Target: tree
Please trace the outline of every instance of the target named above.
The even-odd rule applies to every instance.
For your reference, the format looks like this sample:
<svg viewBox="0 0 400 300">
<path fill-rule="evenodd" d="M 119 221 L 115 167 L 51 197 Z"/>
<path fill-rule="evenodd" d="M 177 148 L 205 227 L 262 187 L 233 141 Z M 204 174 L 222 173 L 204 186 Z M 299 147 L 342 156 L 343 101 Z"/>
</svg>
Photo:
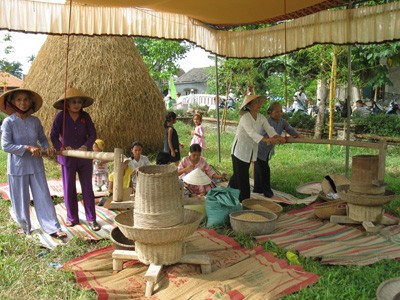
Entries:
<svg viewBox="0 0 400 300">
<path fill-rule="evenodd" d="M 189 50 L 193 48 L 191 44 L 182 42 L 166 40 L 146 38 L 138 38 L 140 37 L 134 39 L 136 47 L 143 59 L 149 71 L 151 76 L 155 81 L 161 90 L 168 88 L 168 81 L 170 77 L 177 74 L 179 70 L 176 64 L 177 60 L 184 58 Z"/>
<path fill-rule="evenodd" d="M 19 62 L 14 61 L 12 62 L 8 61 L 7 58 L 0 58 L 0 71 L 9 73 L 21 79 L 22 79 L 23 75 L 22 70 L 22 64 Z M 6 34 L 3 39 L 4 40 L 0 43 L 6 43 L 4 48 L 3 50 L 5 55 L 7 55 L 13 52 L 13 46 L 9 44 L 7 44 L 12 42 L 12 38 L 10 34 Z"/>
</svg>

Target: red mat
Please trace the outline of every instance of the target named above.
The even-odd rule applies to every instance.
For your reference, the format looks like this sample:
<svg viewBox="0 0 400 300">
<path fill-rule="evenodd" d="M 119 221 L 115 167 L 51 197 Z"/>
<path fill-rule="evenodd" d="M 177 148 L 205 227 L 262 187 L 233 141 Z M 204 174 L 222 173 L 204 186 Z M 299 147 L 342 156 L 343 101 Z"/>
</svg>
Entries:
<svg viewBox="0 0 400 300">
<path fill-rule="evenodd" d="M 187 239 L 186 246 L 186 253 L 205 253 L 210 256 L 212 264 L 212 274 L 201 274 L 200 265 L 177 264 L 164 267 L 154 290 L 154 294 L 150 299 L 274 299 L 300 290 L 317 281 L 318 275 L 304 271 L 300 265 L 288 265 L 286 261 L 275 258 L 272 254 L 264 251 L 260 246 L 254 249 L 245 249 L 232 239 L 226 236 L 217 234 L 214 230 L 200 229 Z M 114 273 L 112 266 L 112 246 L 88 253 L 65 264 L 63 269 L 73 271 L 81 288 L 86 289 L 94 289 L 98 295 L 98 299 L 144 299 L 144 293 L 146 285 L 144 275 L 149 267 L 135 260 L 125 262 L 122 272 Z"/>
</svg>

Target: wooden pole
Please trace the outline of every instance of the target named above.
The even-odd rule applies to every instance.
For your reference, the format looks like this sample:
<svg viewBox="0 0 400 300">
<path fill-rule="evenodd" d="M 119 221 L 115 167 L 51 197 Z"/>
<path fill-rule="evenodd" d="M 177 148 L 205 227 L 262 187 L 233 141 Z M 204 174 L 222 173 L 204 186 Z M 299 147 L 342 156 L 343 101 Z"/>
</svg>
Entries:
<svg viewBox="0 0 400 300">
<path fill-rule="evenodd" d="M 119 148 L 115 148 L 114 151 L 114 174 L 113 195 L 113 201 L 116 202 L 121 202 L 123 199 L 123 172 L 124 174 L 123 165 L 124 156 L 123 153 L 123 149 Z"/>
<path fill-rule="evenodd" d="M 361 147 L 365 148 L 380 149 L 380 144 L 375 143 L 359 142 L 355 141 L 337 140 L 311 139 L 313 138 L 287 138 L 287 143 L 299 143 L 320 144 L 339 145 L 346 146 Z"/>
</svg>

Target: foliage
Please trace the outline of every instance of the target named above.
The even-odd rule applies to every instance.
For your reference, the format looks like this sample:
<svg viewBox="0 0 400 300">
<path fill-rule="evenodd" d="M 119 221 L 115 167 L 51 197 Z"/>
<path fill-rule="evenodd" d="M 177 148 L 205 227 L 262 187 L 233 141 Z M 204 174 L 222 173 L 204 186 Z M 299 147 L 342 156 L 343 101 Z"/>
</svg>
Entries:
<svg viewBox="0 0 400 300">
<path fill-rule="evenodd" d="M 297 128 L 310 129 L 314 129 L 315 125 L 315 118 L 312 117 L 304 113 L 298 112 L 296 113 L 294 113 L 288 120 L 291 125 L 292 126 Z"/>
<path fill-rule="evenodd" d="M 363 133 L 375 134 L 376 135 L 390 137 L 400 137 L 400 116 L 396 115 L 376 114 L 375 115 L 371 115 L 364 117 L 356 117 L 352 119 L 355 124 L 361 126 L 358 128 L 362 128 L 364 132 Z"/>
<path fill-rule="evenodd" d="M 23 75 L 22 70 L 22 64 L 19 62 L 14 61 L 12 62 L 8 61 L 7 58 L 0 58 L 0 71 L 9 73 L 21 79 L 22 79 Z M 1 43 L 5 43 L 5 46 L 3 50 L 4 54 L 7 55 L 13 52 L 13 46 L 8 43 L 12 43 L 12 38 L 10 34 L 6 34 L 4 37 L 2 42 L 0 40 L 0 44 Z M 0 83 L 1 84 L 3 85 L 3 83 Z"/>
<path fill-rule="evenodd" d="M 168 81 L 170 77 L 177 74 L 179 70 L 175 63 L 180 59 L 184 58 L 189 50 L 194 47 L 191 44 L 174 41 L 158 39 L 146 38 L 138 37 L 134 39 L 136 47 L 148 69 L 151 76 L 162 90 L 168 89 Z"/>
</svg>

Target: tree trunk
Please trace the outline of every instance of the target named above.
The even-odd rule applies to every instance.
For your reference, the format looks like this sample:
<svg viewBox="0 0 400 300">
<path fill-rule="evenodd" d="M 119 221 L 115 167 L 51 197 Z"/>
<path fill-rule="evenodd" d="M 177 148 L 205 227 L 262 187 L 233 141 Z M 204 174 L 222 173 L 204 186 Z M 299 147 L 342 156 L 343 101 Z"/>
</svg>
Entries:
<svg viewBox="0 0 400 300">
<path fill-rule="evenodd" d="M 324 127 L 325 109 L 325 103 L 327 98 L 328 92 L 326 79 L 321 79 L 319 84 L 318 86 L 317 95 L 317 99 L 318 113 L 316 117 L 315 131 L 314 135 L 314 139 L 321 139 L 322 135 L 323 125 Z"/>
</svg>

